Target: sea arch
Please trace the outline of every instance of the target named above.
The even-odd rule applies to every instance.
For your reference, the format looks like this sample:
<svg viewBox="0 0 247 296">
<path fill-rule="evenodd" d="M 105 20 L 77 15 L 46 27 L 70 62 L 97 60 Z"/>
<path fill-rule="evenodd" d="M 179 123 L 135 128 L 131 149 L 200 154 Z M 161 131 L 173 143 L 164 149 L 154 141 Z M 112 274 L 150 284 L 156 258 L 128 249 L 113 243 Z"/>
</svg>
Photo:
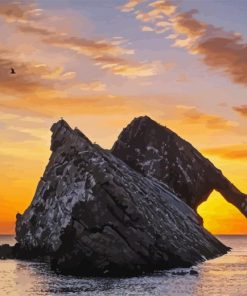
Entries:
<svg viewBox="0 0 247 296">
<path fill-rule="evenodd" d="M 220 193 L 214 190 L 210 195 L 207 200 L 203 202 L 198 206 L 197 211 L 199 215 L 203 218 L 203 223 L 206 229 L 207 229 L 214 234 L 247 234 L 247 220 L 245 216 L 232 204 L 225 199 Z"/>
</svg>

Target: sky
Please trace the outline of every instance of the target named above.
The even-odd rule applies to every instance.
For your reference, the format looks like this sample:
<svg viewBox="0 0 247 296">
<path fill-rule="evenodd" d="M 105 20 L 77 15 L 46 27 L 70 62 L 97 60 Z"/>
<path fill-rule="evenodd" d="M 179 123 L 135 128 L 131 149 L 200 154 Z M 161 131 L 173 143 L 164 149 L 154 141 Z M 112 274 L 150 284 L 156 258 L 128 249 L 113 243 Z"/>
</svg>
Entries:
<svg viewBox="0 0 247 296">
<path fill-rule="evenodd" d="M 110 148 L 123 128 L 135 117 L 145 115 L 168 127 L 190 142 L 219 168 L 240 190 L 247 192 L 247 20 L 247 1 L 243 0 L 51 0 L 24 1 L 0 0 L 0 142 L 0 233 L 14 233 L 16 212 L 22 213 L 31 202 L 38 182 L 43 173 L 50 155 L 50 126 L 62 117 L 73 127 L 77 127 L 93 141 L 105 148 Z M 199 207 L 198 212 L 204 219 L 205 227 L 215 234 L 247 234 L 247 220 L 239 211 L 225 201 L 217 192 L 213 192 L 207 201 Z M 17 71 L 15 75 L 10 73 L 11 66 Z"/>
</svg>

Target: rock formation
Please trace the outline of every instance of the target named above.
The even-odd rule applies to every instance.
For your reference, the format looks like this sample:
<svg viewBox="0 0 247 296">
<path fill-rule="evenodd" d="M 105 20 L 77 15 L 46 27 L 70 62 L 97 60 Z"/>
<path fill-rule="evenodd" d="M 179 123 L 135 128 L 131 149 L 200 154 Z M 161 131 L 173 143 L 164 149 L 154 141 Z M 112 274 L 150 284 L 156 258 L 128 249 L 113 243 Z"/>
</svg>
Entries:
<svg viewBox="0 0 247 296">
<path fill-rule="evenodd" d="M 15 257 L 14 252 L 14 247 L 12 247 L 8 244 L 2 244 L 4 245 L 0 245 L 0 259 L 11 259 Z"/>
<path fill-rule="evenodd" d="M 18 243 L 15 247 L 17 257 L 30 258 L 41 256 L 49 256 L 52 266 L 63 272 L 90 275 L 110 275 L 114 276 L 139 274 L 163 268 L 180 267 L 187 267 L 207 259 L 226 253 L 229 249 L 221 243 L 201 226 L 194 211 L 173 193 L 161 182 L 150 176 L 146 177 L 131 168 L 109 152 L 104 150 L 97 145 L 93 145 L 78 129 L 72 129 L 63 119 L 52 126 L 52 140 L 51 147 L 52 153 L 44 174 L 39 183 L 32 203 L 23 215 L 17 214 L 16 237 Z M 146 148 L 151 153 L 155 153 L 155 143 Z M 133 131 L 137 136 L 140 130 Z M 155 139 L 151 133 L 152 142 Z"/>
<path fill-rule="evenodd" d="M 145 115 L 144 117 L 135 118 L 122 132 L 112 149 L 112 154 L 121 159 L 132 168 L 148 177 L 153 177 L 169 186 L 175 193 L 179 197 L 195 210 L 201 203 L 207 199 L 213 190 L 220 192 L 225 199 L 236 207 L 247 217 L 247 195 L 242 193 L 207 159 L 190 144 L 168 128 L 160 125 Z"/>
</svg>

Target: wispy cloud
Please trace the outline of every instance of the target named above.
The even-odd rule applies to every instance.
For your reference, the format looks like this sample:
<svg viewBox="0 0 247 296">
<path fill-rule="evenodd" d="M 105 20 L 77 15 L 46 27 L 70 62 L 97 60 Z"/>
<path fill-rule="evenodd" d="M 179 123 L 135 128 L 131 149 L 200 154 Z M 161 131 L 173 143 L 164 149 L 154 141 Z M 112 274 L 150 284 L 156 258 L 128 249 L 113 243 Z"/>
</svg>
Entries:
<svg viewBox="0 0 247 296">
<path fill-rule="evenodd" d="M 69 115 L 81 115 L 85 114 L 87 115 L 106 114 L 110 114 L 113 112 L 119 113 L 123 112 L 132 108 L 129 99 L 115 96 L 113 97 L 107 94 L 95 96 L 89 95 L 58 97 L 54 96 L 50 97 L 28 96 L 11 100 L 0 101 L 0 107 L 4 108 L 10 112 L 19 110 L 19 112 L 24 111 L 30 115 L 50 117 L 64 116 Z"/>
<path fill-rule="evenodd" d="M 154 62 L 149 63 L 147 62 L 140 62 L 127 59 L 123 56 L 129 55 L 135 52 L 132 50 L 121 47 L 116 42 L 112 42 L 104 40 L 97 40 L 97 41 L 88 39 L 70 36 L 66 34 L 59 34 L 43 28 L 38 28 L 31 25 L 22 24 L 18 26 L 21 32 L 33 34 L 36 36 L 40 36 L 45 43 L 54 46 L 68 49 L 82 55 L 89 57 L 94 61 L 95 65 L 100 66 L 101 69 L 110 71 L 112 74 L 133 78 L 138 77 L 149 76 L 153 76 L 157 74 L 158 68 L 156 67 Z"/>
<path fill-rule="evenodd" d="M 202 152 L 209 155 L 216 156 L 217 156 L 224 159 L 233 159 L 240 160 L 247 159 L 247 144 L 237 144 L 235 145 L 230 145 L 215 147 L 203 149 Z"/>
<path fill-rule="evenodd" d="M 48 75 L 52 73 L 46 66 L 46 68 L 42 67 L 42 69 L 34 66 L 32 64 L 19 61 L 15 58 L 10 53 L 5 50 L 0 50 L 0 91 L 6 93 L 10 93 L 12 94 L 17 92 L 20 93 L 28 93 L 37 91 L 41 91 L 48 88 L 52 90 L 52 84 L 44 78 L 45 79 L 41 79 L 41 75 Z M 14 75 L 10 73 L 10 68 L 13 67 L 16 69 L 16 74 Z"/>
<path fill-rule="evenodd" d="M 152 27 L 148 26 L 143 26 L 142 29 L 143 32 L 153 32 L 154 30 Z"/>
<path fill-rule="evenodd" d="M 200 55 L 205 64 L 214 69 L 223 71 L 226 74 L 235 82 L 240 84 L 247 85 L 247 45 L 240 34 L 226 31 L 224 29 L 215 27 L 215 26 L 198 21 L 194 16 L 197 11 L 191 11 L 186 13 L 182 13 L 176 16 L 171 20 L 176 34 L 180 36 L 175 39 L 175 46 L 181 46 L 187 48 L 190 53 Z"/>
<path fill-rule="evenodd" d="M 146 1 L 147 0 L 128 0 L 125 5 L 121 6 L 120 8 L 122 12 L 128 12 L 132 11 L 140 4 Z"/>
<path fill-rule="evenodd" d="M 228 120 L 225 118 L 221 116 L 204 112 L 199 111 L 196 107 L 192 106 L 188 106 L 178 105 L 177 108 L 181 112 L 183 125 L 184 124 L 195 125 L 202 125 L 209 129 L 214 130 L 220 130 L 233 129 L 237 127 L 239 123 L 232 121 Z"/>
<path fill-rule="evenodd" d="M 241 115 L 245 117 L 247 117 L 247 105 L 241 105 L 239 106 L 235 106 L 234 105 L 233 110 L 237 112 Z"/>
<path fill-rule="evenodd" d="M 35 94 L 39 92 L 40 94 L 44 92 L 48 93 L 55 93 L 58 86 L 62 90 L 67 86 L 66 81 L 70 83 L 76 76 L 75 72 L 65 72 L 62 66 L 52 68 L 45 64 L 41 64 L 33 62 L 26 62 L 20 59 L 18 53 L 14 51 L 10 51 L 6 49 L 0 49 L 0 92 L 13 95 L 16 94 L 23 96 L 30 93 Z M 11 74 L 10 70 L 13 66 L 14 70 L 15 68 L 16 74 Z"/>
<path fill-rule="evenodd" d="M 54 31 L 46 26 L 40 20 L 47 18 L 45 12 L 37 7 L 31 2 L 28 4 L 24 1 L 6 1 L 0 7 L 0 15 L 8 21 L 10 18 L 20 33 L 31 35 L 40 39 L 45 44 L 50 46 L 69 50 L 92 59 L 95 65 L 116 75 L 133 78 L 147 76 L 152 76 L 157 74 L 157 68 L 154 72 L 154 64 L 151 62 L 134 60 L 134 50 L 123 46 L 123 40 L 118 40 L 92 39 L 82 37 L 74 36 L 66 31 L 62 32 Z M 128 58 L 131 54 L 133 58 Z"/>
<path fill-rule="evenodd" d="M 82 83 L 79 85 L 80 89 L 86 91 L 101 92 L 106 90 L 106 84 L 105 84 L 100 81 L 94 81 L 90 82 L 86 83 L 87 82 Z"/>
<path fill-rule="evenodd" d="M 151 14 L 156 15 L 162 15 L 169 16 L 175 13 L 177 9 L 177 7 L 176 5 L 171 2 L 173 1 L 167 0 L 159 0 L 157 1 L 151 1 L 151 3 L 149 3 L 149 7 L 151 7 Z"/>
<path fill-rule="evenodd" d="M 167 38 L 174 40 L 173 46 L 186 48 L 189 53 L 200 56 L 203 62 L 212 69 L 219 70 L 225 73 L 232 81 L 243 85 L 247 85 L 247 45 L 240 33 L 230 32 L 223 29 L 199 20 L 194 16 L 198 13 L 194 9 L 186 12 L 182 12 L 179 7 L 172 1 L 162 0 L 158 1 L 148 0 L 144 9 L 134 11 L 137 19 L 147 24 L 151 24 L 154 32 L 158 33 L 157 29 L 159 24 L 163 23 L 163 32 L 169 31 Z"/>
<path fill-rule="evenodd" d="M 26 33 L 33 34 L 42 38 L 45 43 L 59 47 L 66 48 L 81 54 L 92 57 L 103 56 L 108 55 L 112 56 L 116 56 L 126 54 L 132 54 L 133 51 L 121 47 L 117 45 L 112 42 L 104 40 L 92 40 L 80 37 L 70 36 L 65 33 L 58 33 L 49 29 L 43 28 L 35 25 L 31 23 L 27 24 L 19 24 L 18 28 L 21 32 Z"/>
<path fill-rule="evenodd" d="M 21 0 L 17 1 L 5 0 L 1 0 L 0 5 L 0 15 L 4 17 L 8 22 L 18 21 L 23 22 L 39 17 L 42 12 L 42 10 L 38 8 L 37 7 L 33 1 L 29 1 Z"/>
<path fill-rule="evenodd" d="M 100 65 L 103 69 L 110 70 L 114 73 L 118 75 L 125 76 L 132 78 L 141 77 L 146 77 L 153 76 L 157 74 L 161 66 L 160 62 L 153 62 L 149 63 L 141 62 L 142 63 L 135 62 L 125 61 L 127 60 L 120 58 L 122 57 L 100 56 L 102 57 L 96 57 L 95 59 L 95 63 L 96 65 Z"/>
<path fill-rule="evenodd" d="M 20 130 L 19 128 L 9 127 L 8 127 L 3 130 L 1 130 L 1 138 L 4 138 L 5 141 L 14 142 L 24 142 L 35 141 L 39 139 L 40 138 L 36 136 L 31 134 L 28 131 L 24 130 Z"/>
</svg>

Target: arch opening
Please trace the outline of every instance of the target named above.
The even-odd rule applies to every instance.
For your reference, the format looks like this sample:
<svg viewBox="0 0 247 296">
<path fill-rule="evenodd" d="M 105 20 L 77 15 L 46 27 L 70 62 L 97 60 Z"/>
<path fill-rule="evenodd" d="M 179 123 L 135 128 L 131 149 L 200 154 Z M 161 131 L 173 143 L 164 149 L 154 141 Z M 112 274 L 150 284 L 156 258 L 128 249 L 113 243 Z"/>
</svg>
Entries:
<svg viewBox="0 0 247 296">
<path fill-rule="evenodd" d="M 210 195 L 206 201 L 199 205 L 197 209 L 198 214 L 203 218 L 204 223 L 204 227 L 212 233 L 217 235 L 224 234 L 230 234 L 234 235 L 241 234 L 247 234 L 247 220 L 245 216 L 234 206 L 225 200 L 220 193 L 214 190 Z"/>
</svg>

